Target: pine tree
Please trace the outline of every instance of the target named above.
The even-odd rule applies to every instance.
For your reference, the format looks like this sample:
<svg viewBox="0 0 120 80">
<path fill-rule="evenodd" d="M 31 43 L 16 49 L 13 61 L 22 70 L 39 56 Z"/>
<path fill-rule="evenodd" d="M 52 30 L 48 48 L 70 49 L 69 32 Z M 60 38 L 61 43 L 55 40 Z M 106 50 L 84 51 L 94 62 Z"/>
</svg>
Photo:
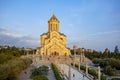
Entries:
<svg viewBox="0 0 120 80">
<path fill-rule="evenodd" d="M 115 48 L 114 53 L 119 54 L 119 51 L 118 46 L 115 46 Z"/>
</svg>

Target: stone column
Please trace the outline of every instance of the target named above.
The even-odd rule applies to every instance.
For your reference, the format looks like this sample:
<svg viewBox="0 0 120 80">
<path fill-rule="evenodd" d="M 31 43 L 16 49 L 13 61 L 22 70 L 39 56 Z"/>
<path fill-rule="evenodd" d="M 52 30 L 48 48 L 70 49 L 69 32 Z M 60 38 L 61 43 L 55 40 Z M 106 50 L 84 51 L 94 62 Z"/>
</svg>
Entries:
<svg viewBox="0 0 120 80">
<path fill-rule="evenodd" d="M 88 76 L 88 65 L 86 63 L 86 76 Z"/>
<path fill-rule="evenodd" d="M 83 52 L 82 58 L 83 56 L 83 62 L 85 62 L 85 57 Z"/>
<path fill-rule="evenodd" d="M 63 64 L 63 66 L 64 76 L 66 74 L 65 72 L 66 68 L 65 70 L 65 64 Z"/>
<path fill-rule="evenodd" d="M 71 66 L 69 65 L 68 77 L 68 80 L 71 80 Z"/>
<path fill-rule="evenodd" d="M 77 51 L 79 51 L 79 56 L 80 64 L 82 62 L 82 58 L 81 55 L 82 57 L 82 52 L 81 48 Z"/>
<path fill-rule="evenodd" d="M 76 55 L 76 52 L 78 48 L 77 45 L 75 45 L 73 46 L 74 54 L 74 61 L 73 64 L 75 68 Z"/>
<path fill-rule="evenodd" d="M 74 50 L 74 59 L 73 66 L 75 67 L 76 55 L 76 50 Z"/>
<path fill-rule="evenodd" d="M 100 66 L 98 66 L 98 80 L 101 80 L 101 75 Z"/>
<path fill-rule="evenodd" d="M 78 64 L 78 71 L 80 71 L 80 61 Z"/>
<path fill-rule="evenodd" d="M 33 56 L 34 54 L 34 49 L 33 51 Z"/>
<path fill-rule="evenodd" d="M 82 48 L 82 60 L 84 63 L 84 48 Z"/>
<path fill-rule="evenodd" d="M 82 52 L 80 55 L 80 61 L 82 64 Z"/>
<path fill-rule="evenodd" d="M 80 71 L 80 66 L 81 62 L 79 57 L 78 67 L 78 71 Z"/>
</svg>

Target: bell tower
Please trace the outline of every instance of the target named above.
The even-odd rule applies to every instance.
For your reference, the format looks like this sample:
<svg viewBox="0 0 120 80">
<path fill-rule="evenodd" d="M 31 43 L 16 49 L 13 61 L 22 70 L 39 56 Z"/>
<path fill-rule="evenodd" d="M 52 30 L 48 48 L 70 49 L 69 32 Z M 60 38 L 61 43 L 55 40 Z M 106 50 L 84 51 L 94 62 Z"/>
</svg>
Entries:
<svg viewBox="0 0 120 80">
<path fill-rule="evenodd" d="M 48 32 L 50 32 L 54 31 L 59 32 L 59 22 L 60 22 L 53 13 L 52 17 L 48 20 Z"/>
</svg>

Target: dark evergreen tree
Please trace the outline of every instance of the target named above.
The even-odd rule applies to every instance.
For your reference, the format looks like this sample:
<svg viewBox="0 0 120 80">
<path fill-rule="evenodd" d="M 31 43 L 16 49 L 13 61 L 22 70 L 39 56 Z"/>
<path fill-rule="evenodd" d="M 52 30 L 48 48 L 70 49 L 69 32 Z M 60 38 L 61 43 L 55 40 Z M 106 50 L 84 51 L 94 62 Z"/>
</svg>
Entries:
<svg viewBox="0 0 120 80">
<path fill-rule="evenodd" d="M 119 51 L 118 46 L 115 46 L 115 48 L 114 53 L 119 54 Z"/>
</svg>

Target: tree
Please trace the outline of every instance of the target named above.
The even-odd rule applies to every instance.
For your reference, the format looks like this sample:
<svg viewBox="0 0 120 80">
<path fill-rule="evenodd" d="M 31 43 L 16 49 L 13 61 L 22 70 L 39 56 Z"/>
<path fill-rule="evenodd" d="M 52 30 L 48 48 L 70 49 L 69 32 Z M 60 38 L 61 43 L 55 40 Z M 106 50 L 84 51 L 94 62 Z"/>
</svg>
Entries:
<svg viewBox="0 0 120 80">
<path fill-rule="evenodd" d="M 110 54 L 110 51 L 107 47 L 104 52 L 104 54 L 108 54 L 106 55 Z"/>
<path fill-rule="evenodd" d="M 115 48 L 114 53 L 119 54 L 119 51 L 118 46 L 115 46 Z"/>
<path fill-rule="evenodd" d="M 26 58 L 24 59 L 20 58 L 17 58 L 9 60 L 7 62 L 0 64 L 0 80 L 14 80 L 18 75 L 21 71 L 25 69 L 32 63 L 30 59 Z M 25 61 L 26 61 L 26 62 L 25 63 Z"/>
<path fill-rule="evenodd" d="M 117 71 L 115 70 L 117 69 L 113 68 L 109 65 L 110 66 L 106 66 L 104 70 L 105 73 L 111 76 L 115 76 Z"/>
</svg>

